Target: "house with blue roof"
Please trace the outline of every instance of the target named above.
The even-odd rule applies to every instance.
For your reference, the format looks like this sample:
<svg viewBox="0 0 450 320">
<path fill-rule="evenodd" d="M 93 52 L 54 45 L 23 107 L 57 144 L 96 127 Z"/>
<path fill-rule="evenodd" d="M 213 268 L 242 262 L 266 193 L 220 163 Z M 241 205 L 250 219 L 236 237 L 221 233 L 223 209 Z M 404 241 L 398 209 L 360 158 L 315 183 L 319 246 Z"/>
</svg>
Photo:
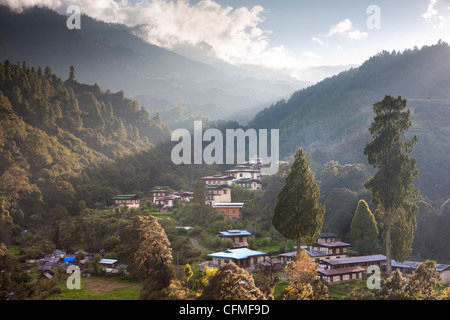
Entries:
<svg viewBox="0 0 450 320">
<path fill-rule="evenodd" d="M 246 230 L 226 230 L 228 231 L 223 231 L 219 232 L 217 236 L 224 240 L 230 239 L 233 243 L 233 249 L 241 248 L 245 248 L 248 247 L 248 239 L 254 235 L 250 232 Z"/>
<path fill-rule="evenodd" d="M 247 248 L 241 248 L 237 249 L 228 249 L 224 251 L 210 254 L 207 255 L 213 259 L 212 266 L 220 267 L 228 263 L 233 262 L 238 266 L 245 269 L 252 269 L 265 260 L 266 253 L 258 251 L 251 250 Z"/>
</svg>

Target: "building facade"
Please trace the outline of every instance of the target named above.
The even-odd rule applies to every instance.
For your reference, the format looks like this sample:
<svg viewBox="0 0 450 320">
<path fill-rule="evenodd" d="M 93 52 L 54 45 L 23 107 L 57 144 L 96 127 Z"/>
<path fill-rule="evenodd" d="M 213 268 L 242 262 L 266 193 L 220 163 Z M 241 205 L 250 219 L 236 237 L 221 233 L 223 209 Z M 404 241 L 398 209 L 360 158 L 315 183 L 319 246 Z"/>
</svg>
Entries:
<svg viewBox="0 0 450 320">
<path fill-rule="evenodd" d="M 239 248 L 243 248 L 248 247 L 248 239 L 254 235 L 250 232 L 246 230 L 226 230 L 228 231 L 223 231 L 219 232 L 217 236 L 221 238 L 223 240 L 230 239 L 233 243 L 233 247 L 234 249 Z"/>
<path fill-rule="evenodd" d="M 129 208 L 139 208 L 140 204 L 140 199 L 138 195 L 117 195 L 111 199 L 114 200 L 115 204 L 116 207 L 125 206 Z"/>
<path fill-rule="evenodd" d="M 210 185 L 206 185 L 206 205 L 211 206 L 213 206 L 218 203 L 231 203 L 231 187 L 227 184 L 222 184 L 218 185 L 214 184 L 208 184 Z"/>
<path fill-rule="evenodd" d="M 227 218 L 229 218 L 234 221 L 241 221 L 242 219 L 242 214 L 244 206 L 244 203 L 215 203 L 212 207 L 217 210 L 218 213 L 222 214 Z"/>
</svg>

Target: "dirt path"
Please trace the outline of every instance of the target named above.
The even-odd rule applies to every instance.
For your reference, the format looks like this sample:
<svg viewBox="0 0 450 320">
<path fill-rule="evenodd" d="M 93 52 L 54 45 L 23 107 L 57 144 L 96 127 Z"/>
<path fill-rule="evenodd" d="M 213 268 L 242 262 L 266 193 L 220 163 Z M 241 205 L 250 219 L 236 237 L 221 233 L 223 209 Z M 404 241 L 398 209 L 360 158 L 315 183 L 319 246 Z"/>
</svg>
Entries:
<svg viewBox="0 0 450 320">
<path fill-rule="evenodd" d="M 196 239 L 193 238 L 189 238 L 190 241 L 193 246 L 197 249 L 207 254 L 210 253 L 211 253 L 211 251 L 201 246 Z"/>
</svg>

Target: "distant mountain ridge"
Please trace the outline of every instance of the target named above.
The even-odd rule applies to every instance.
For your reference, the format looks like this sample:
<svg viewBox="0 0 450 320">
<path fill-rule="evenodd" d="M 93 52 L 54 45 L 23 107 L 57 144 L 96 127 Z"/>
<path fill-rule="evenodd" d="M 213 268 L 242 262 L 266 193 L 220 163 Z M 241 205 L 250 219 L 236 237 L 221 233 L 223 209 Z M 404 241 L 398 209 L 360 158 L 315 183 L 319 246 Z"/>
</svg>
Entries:
<svg viewBox="0 0 450 320">
<path fill-rule="evenodd" d="M 383 52 L 371 58 L 359 67 L 341 73 L 293 94 L 290 99 L 280 101 L 258 113 L 248 126 L 253 128 L 280 129 L 280 152 L 284 157 L 295 153 L 300 146 L 315 155 L 315 160 L 322 162 L 332 160 L 337 160 L 343 163 L 368 163 L 363 154 L 365 143 L 369 138 L 368 128 L 373 119 L 372 107 L 374 103 L 383 99 L 386 94 L 402 97 L 408 99 L 408 106 L 412 111 L 413 126 L 408 134 L 417 134 L 420 139 L 413 154 L 417 157 L 420 171 L 419 185 L 422 191 L 431 198 L 445 200 L 450 193 L 450 128 L 448 124 L 450 117 L 450 46 L 441 42 L 435 45 L 406 50 L 402 52 Z"/>
<path fill-rule="evenodd" d="M 66 26 L 67 17 L 50 10 L 36 7 L 27 9 L 20 13 L 13 12 L 4 6 L 0 6 L 0 61 L 9 60 L 13 63 L 20 61 L 27 61 L 29 65 L 50 66 L 55 74 L 62 78 L 67 72 L 69 66 L 73 65 L 77 70 L 77 77 L 81 82 L 91 84 L 97 83 L 104 90 L 118 91 L 123 90 L 128 97 L 133 98 L 139 96 L 146 108 L 151 112 L 159 111 L 152 106 L 154 101 L 158 102 L 163 101 L 170 107 L 181 104 L 196 113 L 201 109 L 208 116 L 215 119 L 240 118 L 237 114 L 243 111 L 251 111 L 252 116 L 265 105 L 289 95 L 303 84 L 294 87 L 291 83 L 275 80 L 245 78 L 226 74 L 218 69 L 145 42 L 133 34 L 132 29 L 122 25 L 105 23 L 83 15 L 80 30 L 69 30 Z M 202 107 L 209 104 L 211 112 Z"/>
</svg>

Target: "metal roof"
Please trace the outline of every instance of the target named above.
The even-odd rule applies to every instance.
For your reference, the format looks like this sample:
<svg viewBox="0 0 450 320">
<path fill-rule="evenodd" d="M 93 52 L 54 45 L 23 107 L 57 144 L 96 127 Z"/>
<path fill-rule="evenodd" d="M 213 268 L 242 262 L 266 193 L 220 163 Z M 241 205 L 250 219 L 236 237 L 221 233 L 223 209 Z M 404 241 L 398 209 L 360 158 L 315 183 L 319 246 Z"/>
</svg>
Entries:
<svg viewBox="0 0 450 320">
<path fill-rule="evenodd" d="M 401 263 L 396 261 L 397 260 L 392 260 L 392 267 L 397 267 L 406 268 L 415 269 L 423 262 L 409 261 L 405 261 Z M 450 269 L 450 265 L 442 264 L 436 264 L 437 271 L 441 272 L 446 270 L 449 269 Z"/>
<path fill-rule="evenodd" d="M 307 250 L 307 252 L 308 256 L 312 257 L 329 256 L 325 253 L 320 251 L 314 250 Z M 293 252 L 288 252 L 283 254 L 279 254 L 278 256 L 283 257 L 293 257 L 297 256 L 297 251 L 291 251 Z"/>
<path fill-rule="evenodd" d="M 245 204 L 243 203 L 217 203 L 213 205 L 213 208 L 243 208 Z"/>
<path fill-rule="evenodd" d="M 109 259 L 103 259 L 98 263 L 103 264 L 113 264 L 117 262 L 119 260 Z"/>
<path fill-rule="evenodd" d="M 382 255 L 371 255 L 367 256 L 358 256 L 343 258 L 339 258 L 329 259 L 323 260 L 324 263 L 332 265 L 352 264 L 353 263 L 362 263 L 369 262 L 384 261 L 386 260 L 386 256 Z"/>
<path fill-rule="evenodd" d="M 320 233 L 319 238 L 334 238 L 337 236 L 333 233 Z"/>
<path fill-rule="evenodd" d="M 315 242 L 313 246 L 328 247 L 336 247 L 351 246 L 351 244 L 343 242 L 337 241 L 333 242 L 330 242 L 316 243 Z"/>
<path fill-rule="evenodd" d="M 235 183 L 243 183 L 256 182 L 261 184 L 262 183 L 258 180 L 249 178 L 239 178 L 241 179 L 236 179 L 232 181 Z"/>
<path fill-rule="evenodd" d="M 365 272 L 366 270 L 367 269 L 361 266 L 354 266 L 352 267 L 340 268 L 324 270 L 317 270 L 317 272 L 325 275 L 328 276 L 340 275 L 345 274 L 357 272 Z"/>
<path fill-rule="evenodd" d="M 230 188 L 232 187 L 227 184 L 208 184 L 207 186 L 206 184 L 206 189 L 217 189 Z"/>
<path fill-rule="evenodd" d="M 226 175 L 215 175 L 211 176 L 204 177 L 201 179 L 208 180 L 232 180 L 233 178 L 232 176 Z"/>
<path fill-rule="evenodd" d="M 228 231 L 223 231 L 219 232 L 219 236 L 250 236 L 253 234 L 245 230 L 226 230 Z"/>
<path fill-rule="evenodd" d="M 253 256 L 257 256 L 266 255 L 267 253 L 252 250 L 245 248 L 241 248 L 243 249 L 229 249 L 221 252 L 210 254 L 207 255 L 210 257 L 226 258 L 230 259 L 239 260 L 248 258 Z"/>
<path fill-rule="evenodd" d="M 136 195 L 117 195 L 111 199 L 116 200 L 127 200 L 136 199 L 139 197 Z"/>
</svg>

